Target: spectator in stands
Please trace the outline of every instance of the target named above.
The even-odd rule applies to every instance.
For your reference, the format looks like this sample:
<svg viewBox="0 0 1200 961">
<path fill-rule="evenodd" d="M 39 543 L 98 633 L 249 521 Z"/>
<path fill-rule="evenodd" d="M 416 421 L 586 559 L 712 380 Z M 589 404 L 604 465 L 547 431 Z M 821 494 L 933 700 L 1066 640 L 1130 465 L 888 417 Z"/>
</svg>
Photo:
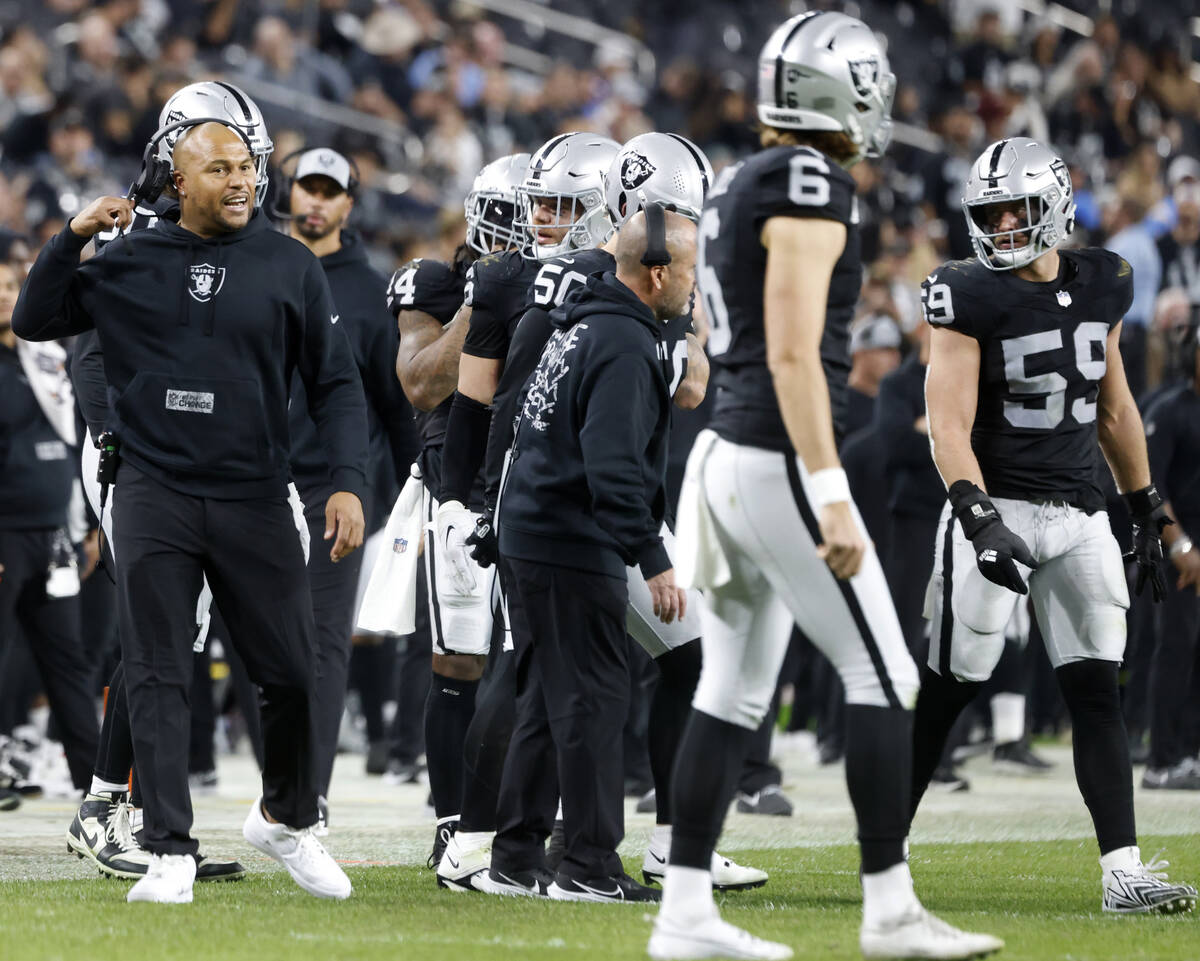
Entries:
<svg viewBox="0 0 1200 961">
<path fill-rule="evenodd" d="M 1106 246 L 1124 258 L 1133 269 L 1134 290 L 1132 303 L 1125 315 L 1120 337 L 1122 358 L 1131 391 L 1136 398 L 1146 389 L 1147 331 L 1153 318 L 1154 304 L 1159 288 L 1161 265 L 1158 249 L 1144 221 L 1147 209 L 1135 194 L 1118 195 L 1105 207 L 1106 225 L 1109 236 Z"/>
<path fill-rule="evenodd" d="M 1169 168 L 1168 183 L 1175 209 L 1175 224 L 1171 231 L 1158 240 L 1158 250 L 1162 264 L 1161 283 L 1164 288 L 1182 288 L 1194 308 L 1200 308 L 1200 164 L 1192 157 L 1179 157 Z"/>
<path fill-rule="evenodd" d="M 851 358 L 851 368 L 848 376 L 844 428 L 847 437 L 869 425 L 873 421 L 880 381 L 900 364 L 901 333 L 895 321 L 887 314 L 875 313 L 860 317 L 851 328 L 849 349 Z"/>
</svg>

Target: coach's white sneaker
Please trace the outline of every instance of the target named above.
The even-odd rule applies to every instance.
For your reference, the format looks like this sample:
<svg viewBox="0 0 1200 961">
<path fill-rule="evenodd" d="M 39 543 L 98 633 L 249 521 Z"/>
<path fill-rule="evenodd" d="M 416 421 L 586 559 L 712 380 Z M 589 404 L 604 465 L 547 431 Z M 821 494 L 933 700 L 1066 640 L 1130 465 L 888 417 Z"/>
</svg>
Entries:
<svg viewBox="0 0 1200 961">
<path fill-rule="evenodd" d="M 714 851 L 711 862 L 711 880 L 713 890 L 733 891 L 753 889 L 765 885 L 768 879 L 768 873 L 759 869 L 740 865 Z M 656 839 L 652 837 L 643 860 L 642 873 L 646 884 L 663 884 L 669 853 L 669 846 L 656 845 Z"/>
<path fill-rule="evenodd" d="M 127 902 L 191 903 L 193 899 L 193 885 L 196 874 L 196 861 L 190 854 L 176 855 L 164 855 L 152 854 L 146 874 L 128 891 Z"/>
<path fill-rule="evenodd" d="M 452 835 L 449 839 L 438 865 L 436 874 L 438 886 L 452 891 L 469 892 L 477 890 L 473 880 L 489 871 L 491 859 L 491 846 L 490 839 L 482 846 L 469 846 L 461 844 L 456 835 Z"/>
<path fill-rule="evenodd" d="M 295 829 L 282 824 L 274 824 L 267 821 L 262 812 L 262 797 L 255 801 L 243 827 L 243 836 L 250 845 L 280 862 L 300 887 L 316 897 L 344 900 L 352 893 L 351 883 L 343 871 L 314 835 L 311 828 Z"/>
<path fill-rule="evenodd" d="M 1005 945 L 1002 940 L 989 935 L 961 931 L 931 914 L 917 903 L 902 914 L 889 920 L 868 924 L 864 921 L 860 933 L 860 946 L 864 957 L 870 959 L 960 959 L 981 958 L 1000 950 Z"/>
<path fill-rule="evenodd" d="M 793 957 L 793 950 L 784 944 L 763 940 L 723 920 L 715 913 L 699 922 L 691 921 L 683 922 L 675 921 L 661 910 L 655 921 L 654 929 L 648 944 L 648 955 L 656 961 L 687 961 L 691 959 L 723 958 L 750 961 L 784 961 Z"/>
</svg>

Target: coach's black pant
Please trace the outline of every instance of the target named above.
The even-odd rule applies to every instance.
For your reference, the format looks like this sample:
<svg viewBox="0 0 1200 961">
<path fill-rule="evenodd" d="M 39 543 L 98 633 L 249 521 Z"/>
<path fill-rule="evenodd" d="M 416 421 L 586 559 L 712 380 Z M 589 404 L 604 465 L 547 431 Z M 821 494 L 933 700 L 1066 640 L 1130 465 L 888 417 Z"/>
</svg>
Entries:
<svg viewBox="0 0 1200 961">
<path fill-rule="evenodd" d="M 1149 674 L 1150 728 L 1150 766 L 1154 768 L 1171 767 L 1188 757 L 1193 747 L 1189 734 L 1189 694 L 1200 648 L 1200 599 L 1191 586 L 1181 591 L 1176 586 L 1177 572 L 1168 560 L 1163 573 L 1167 588 L 1166 595 L 1156 611 L 1157 628 Z"/>
<path fill-rule="evenodd" d="M 55 529 L 29 530 L 0 530 L 0 563 L 5 567 L 0 576 L 0 676 L 8 676 L 7 663 L 23 631 L 60 732 L 74 787 L 85 790 L 90 783 L 92 764 L 96 755 L 98 735 L 93 688 L 93 671 L 82 647 L 79 596 L 52 598 L 45 591 L 55 535 Z"/>
<path fill-rule="evenodd" d="M 885 574 L 907 646 L 915 661 L 921 666 L 927 660 L 929 647 L 928 626 L 924 616 L 925 595 L 932 574 L 939 515 L 927 515 L 893 513 L 890 518 L 891 530 L 888 552 L 884 559 Z"/>
<path fill-rule="evenodd" d="M 310 709 L 314 663 L 312 610 L 302 551 L 286 496 L 248 500 L 217 500 L 178 493 L 125 463 L 120 467 L 113 503 L 121 636 L 136 762 L 144 800 L 145 846 L 154 853 L 195 853 L 197 844 L 190 836 L 192 814 L 187 777 L 187 761 L 195 604 L 205 574 L 227 623 L 231 642 L 243 658 L 253 681 L 260 686 L 265 754 L 263 789 L 265 809 L 277 820 L 294 827 L 307 827 L 316 821 L 316 791 L 313 764 Z"/>
<path fill-rule="evenodd" d="M 339 729 L 344 708 L 351 649 L 355 600 L 363 553 L 360 548 L 334 565 L 330 557 L 331 542 L 323 539 L 325 522 L 323 514 L 306 518 L 310 534 L 308 577 L 316 635 L 316 669 L 314 706 L 316 783 L 319 794 L 328 795 L 337 748 Z"/>
<path fill-rule="evenodd" d="M 517 719 L 501 780 L 492 866 L 503 873 L 544 866 L 544 843 L 551 830 L 560 791 L 563 810 L 566 848 L 559 871 L 568 877 L 584 880 L 621 873 L 622 864 L 615 850 L 624 836 L 622 732 L 629 704 L 629 673 L 625 628 L 628 594 L 627 579 L 506 558 L 504 583 L 517 658 Z"/>
</svg>

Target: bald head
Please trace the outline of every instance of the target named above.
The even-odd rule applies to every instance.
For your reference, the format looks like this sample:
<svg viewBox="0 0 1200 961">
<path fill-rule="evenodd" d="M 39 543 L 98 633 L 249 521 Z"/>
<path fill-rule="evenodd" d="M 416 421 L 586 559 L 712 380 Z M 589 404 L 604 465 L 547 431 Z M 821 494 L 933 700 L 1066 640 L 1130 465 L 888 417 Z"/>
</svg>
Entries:
<svg viewBox="0 0 1200 961">
<path fill-rule="evenodd" d="M 212 122 L 185 129 L 175 145 L 172 156 L 174 184 L 180 200 L 182 226 L 206 237 L 237 230 L 245 226 L 253 212 L 256 172 L 253 158 L 243 138 L 233 129 L 223 124 Z"/>
<path fill-rule="evenodd" d="M 694 287 L 697 232 L 695 222 L 671 210 L 664 213 L 666 247 L 672 262 L 664 267 L 647 267 L 641 262 L 648 249 L 647 221 L 644 211 L 639 211 L 618 230 L 615 256 L 617 263 L 617 277 L 649 306 L 657 318 L 665 320 L 681 315 L 685 311 Z"/>
</svg>

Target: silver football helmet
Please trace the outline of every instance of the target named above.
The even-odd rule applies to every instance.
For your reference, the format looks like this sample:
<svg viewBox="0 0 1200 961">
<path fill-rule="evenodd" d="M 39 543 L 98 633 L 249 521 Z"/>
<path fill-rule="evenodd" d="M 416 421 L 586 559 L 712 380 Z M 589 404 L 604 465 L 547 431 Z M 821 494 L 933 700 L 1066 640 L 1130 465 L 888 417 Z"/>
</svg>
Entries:
<svg viewBox="0 0 1200 961">
<path fill-rule="evenodd" d="M 793 17 L 776 29 L 763 47 L 759 60 L 758 117 L 763 124 L 778 128 L 815 131 L 843 131 L 860 150 L 854 160 L 882 155 L 890 140 L 892 128 L 890 116 L 896 85 L 884 48 L 869 27 L 858 19 L 837 12 L 809 12 Z"/>
<path fill-rule="evenodd" d="M 467 226 L 465 242 L 470 249 L 481 255 L 489 253 L 498 247 L 506 248 L 523 246 L 513 222 L 516 211 L 516 191 L 525 177 L 530 162 L 530 153 L 518 153 L 499 158 L 484 166 L 477 175 L 464 202 L 465 217 Z"/>
<path fill-rule="evenodd" d="M 988 268 L 999 271 L 1019 268 L 1028 264 L 1066 239 L 1074 229 L 1075 205 L 1069 172 L 1064 162 L 1049 148 L 1028 138 L 1021 137 L 998 141 L 988 146 L 973 164 L 965 185 L 962 205 L 977 258 Z M 1019 223 L 1014 229 L 999 230 L 995 205 L 1016 206 L 1015 214 Z"/>
<path fill-rule="evenodd" d="M 713 179 L 713 171 L 705 155 L 695 144 L 683 137 L 672 133 L 650 132 L 635 137 L 623 145 L 605 174 L 605 195 L 608 213 L 614 227 L 619 228 L 646 203 L 657 203 L 672 206 L 676 211 L 694 221 L 698 221 L 703 203 Z"/>
<path fill-rule="evenodd" d="M 225 120 L 241 129 L 250 144 L 256 170 L 255 207 L 261 206 L 265 198 L 268 184 L 268 160 L 274 148 L 260 109 L 239 87 L 223 81 L 202 81 L 185 86 L 174 93 L 163 106 L 159 118 L 159 128 L 175 122 L 196 118 L 211 117 Z M 181 128 L 161 140 L 158 153 L 161 159 L 169 161 L 179 136 L 188 128 Z"/>
<path fill-rule="evenodd" d="M 606 137 L 586 132 L 574 132 L 553 137 L 532 155 L 526 177 L 516 192 L 517 208 L 514 226 L 525 232 L 528 254 L 539 261 L 549 260 L 575 249 L 592 249 L 603 243 L 611 234 L 613 228 L 606 209 L 604 176 L 621 145 Z M 538 230 L 568 228 L 558 243 L 540 243 L 537 236 Z M 554 210 L 554 219 L 547 223 L 535 223 L 535 212 L 542 205 Z"/>
</svg>

